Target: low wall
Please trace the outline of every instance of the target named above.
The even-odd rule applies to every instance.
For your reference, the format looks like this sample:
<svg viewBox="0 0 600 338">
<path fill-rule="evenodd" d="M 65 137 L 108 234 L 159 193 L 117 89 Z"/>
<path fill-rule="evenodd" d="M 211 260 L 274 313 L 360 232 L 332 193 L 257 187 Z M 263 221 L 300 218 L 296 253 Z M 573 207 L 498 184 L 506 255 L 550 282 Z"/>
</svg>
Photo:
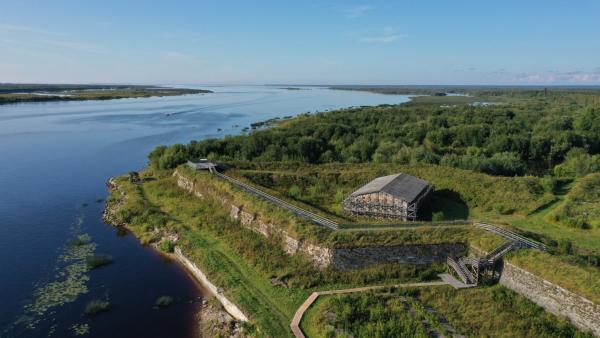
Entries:
<svg viewBox="0 0 600 338">
<path fill-rule="evenodd" d="M 575 326 L 585 331 L 591 331 L 595 336 L 600 336 L 600 306 L 587 299 L 520 268 L 512 264 L 505 262 L 501 276 L 500 283 L 510 289 L 515 291 L 536 303 L 550 313 L 568 318 Z"/>
<path fill-rule="evenodd" d="M 245 227 L 261 234 L 266 237 L 281 237 L 282 248 L 289 254 L 302 253 L 311 259 L 316 266 L 322 268 L 331 267 L 343 269 L 352 269 L 366 267 L 372 265 L 385 263 L 426 264 L 446 262 L 447 256 L 456 256 L 464 254 L 466 247 L 462 244 L 430 244 L 343 248 L 331 248 L 320 246 L 292 236 L 277 224 L 267 221 L 259 215 L 245 211 L 242 206 L 236 205 L 221 196 L 210 196 L 229 209 L 230 218 L 238 221 Z M 177 185 L 200 198 L 214 193 L 209 189 L 203 189 L 195 182 L 175 171 L 173 175 L 177 178 Z"/>
<path fill-rule="evenodd" d="M 188 270 L 201 284 L 204 287 L 222 304 L 224 308 L 231 316 L 237 320 L 246 322 L 248 319 L 246 315 L 232 302 L 227 299 L 220 291 L 216 286 L 209 281 L 207 276 L 192 262 L 188 258 L 184 256 L 180 248 L 175 248 L 173 256 L 188 269 Z"/>
</svg>

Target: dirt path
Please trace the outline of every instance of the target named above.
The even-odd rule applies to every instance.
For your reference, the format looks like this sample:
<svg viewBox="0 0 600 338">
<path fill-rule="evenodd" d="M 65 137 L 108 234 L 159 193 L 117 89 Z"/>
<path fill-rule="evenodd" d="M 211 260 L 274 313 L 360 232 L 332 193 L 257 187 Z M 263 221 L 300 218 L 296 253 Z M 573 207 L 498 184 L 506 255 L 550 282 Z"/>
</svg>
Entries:
<svg viewBox="0 0 600 338">
<path fill-rule="evenodd" d="M 357 288 L 343 289 L 323 291 L 313 292 L 297 310 L 290 325 L 292 332 L 296 338 L 306 338 L 300 327 L 300 323 L 304 314 L 308 309 L 316 300 L 319 296 L 323 295 L 342 294 L 360 292 L 391 287 L 423 287 L 447 285 L 447 283 L 442 281 L 438 281 L 436 282 L 406 283 L 402 284 L 361 287 Z"/>
</svg>

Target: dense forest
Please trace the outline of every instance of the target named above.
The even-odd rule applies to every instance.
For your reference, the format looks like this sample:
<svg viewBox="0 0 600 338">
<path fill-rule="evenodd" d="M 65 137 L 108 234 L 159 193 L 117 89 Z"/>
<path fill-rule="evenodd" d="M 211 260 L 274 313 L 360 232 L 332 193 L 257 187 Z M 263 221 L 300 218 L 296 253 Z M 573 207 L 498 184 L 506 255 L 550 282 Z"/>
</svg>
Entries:
<svg viewBox="0 0 600 338">
<path fill-rule="evenodd" d="M 426 97 L 419 97 L 406 104 L 352 108 L 313 114 L 305 113 L 294 119 L 278 122 L 275 127 L 256 129 L 245 135 L 191 142 L 187 145 L 162 146 L 155 149 L 149 156 L 152 165 L 159 168 L 172 168 L 190 158 L 208 157 L 220 161 L 234 161 L 326 163 L 361 163 L 434 164 L 472 170 L 497 175 L 509 176 L 531 174 L 536 175 L 555 174 L 559 176 L 577 177 L 600 170 L 600 109 L 596 103 L 600 101 L 600 91 L 531 91 L 479 89 L 476 99 L 486 104 L 438 104 L 443 101 L 428 101 Z M 493 105 L 483 101 L 498 99 Z"/>
</svg>

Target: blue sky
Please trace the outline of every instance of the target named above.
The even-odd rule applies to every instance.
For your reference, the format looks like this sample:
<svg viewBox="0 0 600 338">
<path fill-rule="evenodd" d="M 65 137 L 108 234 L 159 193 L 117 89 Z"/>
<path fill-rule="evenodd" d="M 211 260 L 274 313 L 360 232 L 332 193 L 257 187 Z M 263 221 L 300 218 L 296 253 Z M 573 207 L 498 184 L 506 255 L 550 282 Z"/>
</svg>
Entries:
<svg viewBox="0 0 600 338">
<path fill-rule="evenodd" d="M 371 2 L 329 1 L 165 1 L 156 4 L 146 1 L 66 1 L 0 0 L 0 82 L 111 83 L 161 83 L 241 84 L 284 83 L 325 84 L 600 84 L 600 0 L 542 1 L 375 1 Z"/>
</svg>

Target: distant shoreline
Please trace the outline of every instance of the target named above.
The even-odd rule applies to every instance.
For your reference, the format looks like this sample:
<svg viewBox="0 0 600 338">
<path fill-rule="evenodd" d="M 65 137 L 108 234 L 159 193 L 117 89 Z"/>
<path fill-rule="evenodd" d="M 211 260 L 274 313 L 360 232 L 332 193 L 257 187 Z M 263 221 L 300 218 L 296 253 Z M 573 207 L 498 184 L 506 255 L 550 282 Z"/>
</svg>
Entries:
<svg viewBox="0 0 600 338">
<path fill-rule="evenodd" d="M 214 93 L 209 90 L 150 86 L 124 85 L 62 85 L 52 84 L 46 85 L 34 84 L 30 85 L 8 84 L 0 84 L 0 105 L 7 104 L 41 102 L 77 101 L 96 100 L 108 100 L 130 98 L 140 98 L 172 96 L 195 94 Z"/>
</svg>

